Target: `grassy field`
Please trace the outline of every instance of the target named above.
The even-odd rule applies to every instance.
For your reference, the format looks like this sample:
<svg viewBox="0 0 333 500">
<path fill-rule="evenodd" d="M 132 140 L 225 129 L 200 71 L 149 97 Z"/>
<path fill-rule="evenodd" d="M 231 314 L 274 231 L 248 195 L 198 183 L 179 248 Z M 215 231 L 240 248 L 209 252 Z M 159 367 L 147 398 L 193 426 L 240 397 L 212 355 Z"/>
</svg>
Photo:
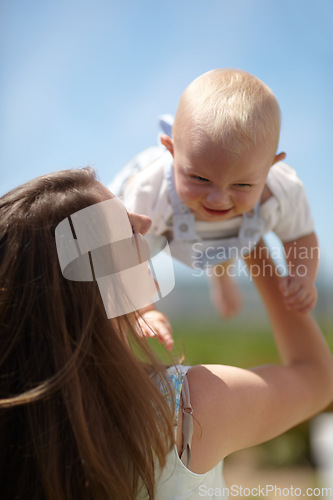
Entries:
<svg viewBox="0 0 333 500">
<path fill-rule="evenodd" d="M 236 321 L 222 327 L 221 322 L 215 321 L 203 323 L 188 319 L 184 322 L 177 321 L 173 323 L 173 332 L 175 343 L 172 357 L 185 356 L 184 363 L 189 365 L 202 364 L 229 364 L 246 368 L 264 363 L 278 362 L 278 356 L 269 326 L 263 321 L 259 321 L 255 326 Z M 333 350 L 333 324 L 319 322 L 326 339 Z M 169 356 L 165 356 L 164 348 L 155 341 L 151 343 L 160 356 L 168 362 Z"/>
</svg>

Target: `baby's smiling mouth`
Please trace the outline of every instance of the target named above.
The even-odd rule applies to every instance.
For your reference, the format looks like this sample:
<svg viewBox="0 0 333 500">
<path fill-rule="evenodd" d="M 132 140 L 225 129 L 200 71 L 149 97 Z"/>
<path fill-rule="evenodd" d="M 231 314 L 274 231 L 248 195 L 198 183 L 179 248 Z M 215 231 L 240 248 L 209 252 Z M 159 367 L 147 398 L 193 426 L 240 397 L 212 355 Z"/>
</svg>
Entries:
<svg viewBox="0 0 333 500">
<path fill-rule="evenodd" d="M 215 215 L 219 216 L 228 214 L 231 210 L 231 208 L 222 210 L 218 210 L 206 207 L 207 206 L 202 205 L 203 208 L 208 214 Z"/>
</svg>

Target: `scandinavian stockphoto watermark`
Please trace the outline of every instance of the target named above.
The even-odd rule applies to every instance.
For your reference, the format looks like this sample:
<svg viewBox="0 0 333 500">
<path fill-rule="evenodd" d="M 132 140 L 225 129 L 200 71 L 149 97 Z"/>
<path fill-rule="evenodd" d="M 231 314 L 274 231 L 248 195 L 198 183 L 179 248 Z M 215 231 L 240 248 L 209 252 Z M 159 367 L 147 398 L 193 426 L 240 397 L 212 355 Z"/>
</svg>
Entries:
<svg viewBox="0 0 333 500">
<path fill-rule="evenodd" d="M 108 318 L 112 318 L 135 311 L 156 302 L 171 292 L 175 285 L 173 265 L 168 243 L 164 237 L 150 237 L 146 238 L 140 234 L 134 234 L 129 219 L 125 206 L 117 197 L 90 206 L 72 214 L 59 223 L 55 231 L 56 243 L 59 262 L 63 276 L 67 279 L 73 281 L 95 281 L 99 289 L 106 313 Z M 163 277 L 161 277 L 161 267 L 159 263 L 159 255 L 163 250 L 167 257 L 163 262 Z"/>
<path fill-rule="evenodd" d="M 298 497 L 333 498 L 333 489 L 328 487 L 309 487 L 305 489 L 291 485 L 287 487 L 282 487 L 275 484 L 258 485 L 254 487 L 246 487 L 234 484 L 229 487 L 218 488 L 208 487 L 204 485 L 199 485 L 199 497 L 223 498 L 240 497 L 250 498 L 263 497 L 289 498 L 294 497 Z"/>
<path fill-rule="evenodd" d="M 258 247 L 252 248 L 245 246 L 241 248 L 236 247 L 229 247 L 227 253 L 225 247 L 203 247 L 199 241 L 192 246 L 193 253 L 192 276 L 196 277 L 200 277 L 204 275 L 221 277 L 226 274 L 230 277 L 243 276 L 249 276 L 248 266 L 243 259 L 251 252 L 254 257 L 262 260 L 262 268 L 255 264 L 251 264 L 251 278 L 256 277 L 261 273 L 267 276 L 276 273 L 282 276 L 286 275 L 304 277 L 307 273 L 307 267 L 306 262 L 312 259 L 319 259 L 320 255 L 320 248 L 316 246 L 310 248 L 305 246 L 298 246 L 295 241 L 287 250 L 281 245 L 270 245 L 269 250 L 265 247 Z M 269 255 L 275 261 L 274 267 L 268 260 Z M 220 260 L 224 265 L 214 265 L 215 260 Z M 292 262 L 297 262 L 297 264 L 292 264 Z"/>
</svg>

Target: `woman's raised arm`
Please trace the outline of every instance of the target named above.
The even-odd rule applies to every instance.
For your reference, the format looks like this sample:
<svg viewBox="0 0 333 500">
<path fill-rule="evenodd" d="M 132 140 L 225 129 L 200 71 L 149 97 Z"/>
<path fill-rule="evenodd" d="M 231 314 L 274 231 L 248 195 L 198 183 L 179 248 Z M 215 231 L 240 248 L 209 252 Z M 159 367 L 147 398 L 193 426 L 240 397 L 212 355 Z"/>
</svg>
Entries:
<svg viewBox="0 0 333 500">
<path fill-rule="evenodd" d="M 205 472 L 214 466 L 222 458 L 228 454 L 239 449 L 255 445 L 273 438 L 324 409 L 333 400 L 333 359 L 329 349 L 315 320 L 309 314 L 303 315 L 293 311 L 286 311 L 278 287 L 280 279 L 275 272 L 275 267 L 268 254 L 263 255 L 264 247 L 259 245 L 247 260 L 250 271 L 265 305 L 281 360 L 281 364 L 259 366 L 248 370 L 222 365 L 202 365 L 194 367 L 188 373 L 191 395 L 191 400 L 194 411 L 194 433 L 191 469 L 195 472 Z"/>
</svg>

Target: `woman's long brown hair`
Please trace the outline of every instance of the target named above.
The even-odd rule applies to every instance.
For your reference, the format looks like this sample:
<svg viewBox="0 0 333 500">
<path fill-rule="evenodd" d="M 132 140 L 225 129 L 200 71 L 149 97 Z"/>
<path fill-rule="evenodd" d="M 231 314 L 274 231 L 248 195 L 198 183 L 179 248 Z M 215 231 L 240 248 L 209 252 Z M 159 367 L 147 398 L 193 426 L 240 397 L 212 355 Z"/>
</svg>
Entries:
<svg viewBox="0 0 333 500">
<path fill-rule="evenodd" d="M 73 213 L 106 198 L 106 189 L 97 182 L 93 168 L 63 171 L 37 178 L 17 188 L 0 198 L 0 489 L 2 498 L 38 500 L 133 499 L 141 486 L 150 498 L 154 498 L 154 467 L 163 467 L 166 455 L 173 443 L 172 413 L 151 376 L 155 372 L 165 381 L 163 368 L 154 357 L 146 341 L 136 334 L 133 314 L 108 321 L 96 283 L 69 281 L 63 278 L 57 258 L 54 231 L 59 222 Z M 131 335 L 131 342 L 125 341 L 125 335 Z M 137 344 L 133 353 L 133 340 Z"/>
</svg>

